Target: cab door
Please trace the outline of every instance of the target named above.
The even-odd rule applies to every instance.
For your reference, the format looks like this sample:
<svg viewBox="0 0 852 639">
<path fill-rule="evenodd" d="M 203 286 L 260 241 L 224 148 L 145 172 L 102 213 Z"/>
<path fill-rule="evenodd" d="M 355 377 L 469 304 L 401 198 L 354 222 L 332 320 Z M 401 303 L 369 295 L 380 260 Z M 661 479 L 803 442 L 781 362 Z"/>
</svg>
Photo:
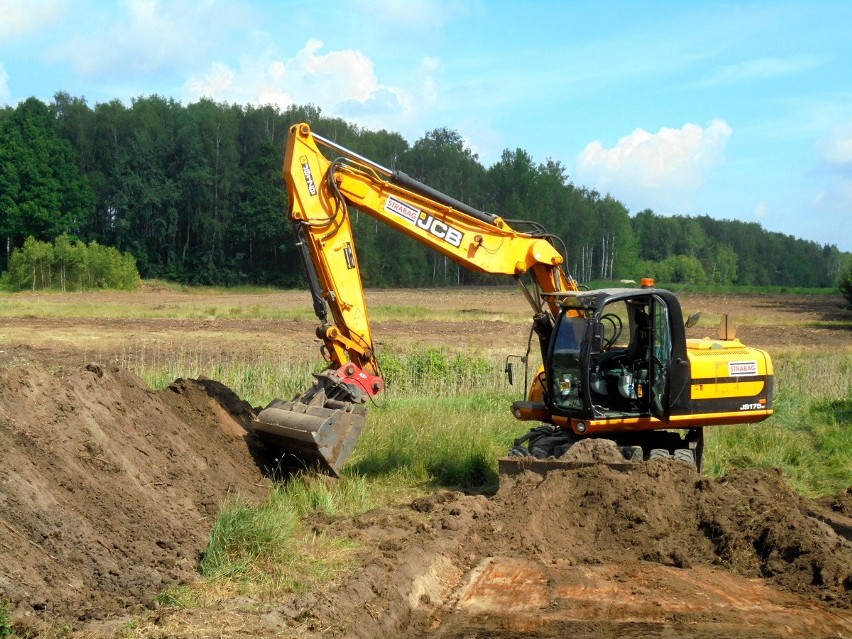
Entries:
<svg viewBox="0 0 852 639">
<path fill-rule="evenodd" d="M 664 300 L 655 295 L 652 299 L 652 340 L 649 365 L 650 377 L 650 407 L 652 415 L 664 422 L 668 422 L 670 417 L 670 386 L 672 346 L 671 319 L 669 309 Z"/>
</svg>

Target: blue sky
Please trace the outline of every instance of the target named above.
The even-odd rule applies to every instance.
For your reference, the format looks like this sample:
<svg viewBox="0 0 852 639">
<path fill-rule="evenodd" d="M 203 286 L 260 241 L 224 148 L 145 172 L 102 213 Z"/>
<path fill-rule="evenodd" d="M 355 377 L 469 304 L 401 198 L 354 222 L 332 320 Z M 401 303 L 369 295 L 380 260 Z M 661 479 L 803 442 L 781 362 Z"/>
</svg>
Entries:
<svg viewBox="0 0 852 639">
<path fill-rule="evenodd" d="M 0 103 L 12 105 L 33 95 L 47 102 L 61 90 L 95 103 L 159 93 L 189 104 L 203 96 L 230 103 L 316 104 L 326 115 L 337 116 L 367 128 L 397 131 L 412 143 L 438 126 L 457 130 L 486 167 L 498 161 L 504 149 L 525 149 L 538 164 L 550 158 L 561 161 L 573 183 L 613 195 L 635 213 L 649 207 L 659 214 L 703 215 L 761 223 L 765 228 L 852 251 L 852 2 L 785 1 L 728 3 L 659 1 L 611 2 L 447 0 L 250 1 L 106 0 L 0 0 Z"/>
</svg>

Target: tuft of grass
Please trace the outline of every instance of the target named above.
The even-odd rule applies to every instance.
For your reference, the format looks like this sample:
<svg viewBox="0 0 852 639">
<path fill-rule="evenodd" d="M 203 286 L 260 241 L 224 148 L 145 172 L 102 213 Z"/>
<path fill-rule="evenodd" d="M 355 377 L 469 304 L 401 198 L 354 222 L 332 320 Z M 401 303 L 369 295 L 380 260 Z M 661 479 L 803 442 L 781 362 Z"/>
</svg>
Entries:
<svg viewBox="0 0 852 639">
<path fill-rule="evenodd" d="M 207 583 L 219 588 L 225 583 L 242 595 L 269 602 L 284 592 L 303 592 L 331 578 L 338 572 L 352 565 L 354 545 L 349 541 L 314 533 L 306 523 L 308 515 L 319 512 L 332 516 L 364 512 L 374 505 L 366 479 L 350 473 L 337 481 L 315 474 L 306 474 L 274 487 L 262 504 L 255 506 L 239 498 L 231 500 L 223 506 L 211 533 L 209 543 L 201 563 L 201 573 Z M 177 604 L 184 605 L 192 599 L 171 595 Z"/>
<path fill-rule="evenodd" d="M 395 477 L 411 485 L 442 485 L 474 490 L 493 489 L 497 482 L 497 459 L 505 454 L 522 427 L 512 418 L 508 411 L 509 399 L 504 393 L 478 393 L 439 399 L 420 395 L 413 398 L 394 400 L 374 409 L 353 456 L 346 469 L 368 477 Z"/>
<path fill-rule="evenodd" d="M 14 635 L 11 623 L 11 616 L 8 607 L 8 602 L 4 601 L 0 601 L 0 639 L 11 639 Z"/>
<path fill-rule="evenodd" d="M 206 603 L 202 600 L 200 591 L 191 585 L 186 584 L 182 584 L 171 587 L 156 597 L 156 601 L 161 605 L 185 608 L 196 608 L 201 607 Z"/>
</svg>

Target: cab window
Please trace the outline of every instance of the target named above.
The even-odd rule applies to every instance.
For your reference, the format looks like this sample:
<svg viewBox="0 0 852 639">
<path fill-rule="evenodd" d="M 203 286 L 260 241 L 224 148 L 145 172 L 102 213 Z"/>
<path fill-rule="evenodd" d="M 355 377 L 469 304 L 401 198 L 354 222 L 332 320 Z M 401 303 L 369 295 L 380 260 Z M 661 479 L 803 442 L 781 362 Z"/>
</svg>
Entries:
<svg viewBox="0 0 852 639">
<path fill-rule="evenodd" d="M 652 345 L 652 323 L 650 306 L 651 302 L 649 296 L 638 296 L 634 298 L 614 300 L 601 309 L 598 316 L 604 331 L 602 351 L 591 354 L 589 370 L 590 397 L 596 410 L 607 416 L 631 416 L 648 414 L 648 376 L 650 352 Z"/>
<path fill-rule="evenodd" d="M 559 408 L 567 410 L 580 410 L 582 406 L 582 398 L 580 393 L 581 365 L 581 351 L 580 346 L 585 332 L 586 320 L 582 317 L 562 313 L 555 329 L 551 360 L 551 382 L 550 394 L 555 405 Z"/>
</svg>

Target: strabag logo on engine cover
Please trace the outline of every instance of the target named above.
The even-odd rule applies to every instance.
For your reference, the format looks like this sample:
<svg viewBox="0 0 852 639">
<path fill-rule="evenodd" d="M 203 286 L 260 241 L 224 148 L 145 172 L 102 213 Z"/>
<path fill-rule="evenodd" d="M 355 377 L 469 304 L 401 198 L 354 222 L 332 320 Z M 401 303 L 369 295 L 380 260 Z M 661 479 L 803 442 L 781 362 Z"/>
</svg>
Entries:
<svg viewBox="0 0 852 639">
<path fill-rule="evenodd" d="M 311 171 L 307 156 L 300 156 L 300 162 L 301 166 L 308 190 L 311 196 L 317 196 L 317 191 L 316 185 Z"/>
<path fill-rule="evenodd" d="M 750 376 L 758 374 L 758 367 L 756 361 L 741 361 L 737 362 L 728 362 L 729 372 L 729 376 L 733 377 L 742 376 Z"/>
<path fill-rule="evenodd" d="M 403 218 L 438 238 L 457 248 L 461 245 L 464 236 L 463 232 L 440 220 L 390 195 L 385 202 L 385 210 Z"/>
</svg>

